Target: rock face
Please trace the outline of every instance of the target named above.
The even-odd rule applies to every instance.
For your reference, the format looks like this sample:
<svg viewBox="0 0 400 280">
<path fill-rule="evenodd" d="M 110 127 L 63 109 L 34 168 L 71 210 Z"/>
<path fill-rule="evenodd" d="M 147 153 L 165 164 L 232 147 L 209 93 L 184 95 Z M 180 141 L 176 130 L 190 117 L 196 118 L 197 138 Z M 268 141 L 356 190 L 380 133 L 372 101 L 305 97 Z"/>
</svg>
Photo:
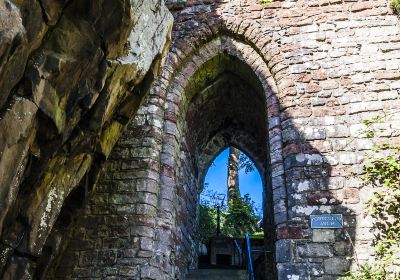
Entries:
<svg viewBox="0 0 400 280">
<path fill-rule="evenodd" d="M 1 0 L 0 5 L 0 216 L 1 247 L 0 272 L 4 279 L 17 279 L 36 275 L 36 259 L 42 255 L 44 246 L 67 196 L 82 182 L 88 187 L 94 184 L 97 175 L 124 127 L 136 112 L 151 82 L 157 74 L 169 45 L 173 18 L 161 0 L 143 1 L 139 0 L 115 1 L 47 1 L 15 1 Z"/>
</svg>

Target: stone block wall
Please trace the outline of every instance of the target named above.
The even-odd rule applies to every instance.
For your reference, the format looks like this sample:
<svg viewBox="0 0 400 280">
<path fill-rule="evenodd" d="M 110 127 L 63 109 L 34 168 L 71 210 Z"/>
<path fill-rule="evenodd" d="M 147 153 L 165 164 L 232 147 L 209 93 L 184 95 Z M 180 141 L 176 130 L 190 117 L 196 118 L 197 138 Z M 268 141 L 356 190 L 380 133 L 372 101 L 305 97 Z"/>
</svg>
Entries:
<svg viewBox="0 0 400 280">
<path fill-rule="evenodd" d="M 95 271 L 107 271 L 111 268 L 134 268 L 135 277 L 146 279 L 184 279 L 187 269 L 196 265 L 196 197 L 211 158 L 223 147 L 230 144 L 243 148 L 256 162 L 263 176 L 266 207 L 265 214 L 270 217 L 272 242 L 275 251 L 274 258 L 277 279 L 336 279 L 356 264 L 350 259 L 356 256 L 361 263 L 373 256 L 371 222 L 364 205 L 371 196 L 373 190 L 363 184 L 360 176 L 366 155 L 375 145 L 386 141 L 399 142 L 399 137 L 400 109 L 399 86 L 400 32 L 398 18 L 392 14 L 386 0 L 366 1 L 347 0 L 339 1 L 274 1 L 270 4 L 260 5 L 251 0 L 211 1 L 189 1 L 177 5 L 169 3 L 175 18 L 171 48 L 159 78 L 154 84 L 149 97 L 136 118 L 122 137 L 113 152 L 105 173 L 90 201 L 93 209 L 101 209 L 99 227 L 107 230 L 106 237 L 99 246 L 96 257 L 111 250 L 112 262 L 97 262 Z M 196 124 L 196 118 L 190 118 L 190 107 L 197 93 L 206 94 L 204 88 L 220 74 L 209 69 L 203 76 L 201 68 L 218 55 L 235 57 L 250 68 L 251 76 L 241 67 L 223 68 L 225 72 L 232 72 L 262 92 L 262 104 L 266 111 L 264 122 L 254 122 L 254 127 L 266 126 L 264 143 L 260 145 L 257 137 L 249 137 L 251 131 L 230 126 L 225 131 L 221 128 L 213 137 L 199 137 L 191 124 Z M 344 217 L 344 229 L 310 229 L 310 214 L 341 213 Z M 375 138 L 366 138 L 360 131 L 364 126 L 362 121 L 383 113 L 390 114 L 390 118 L 379 127 L 384 128 Z M 127 222 L 115 222 L 118 227 L 129 228 L 129 232 L 123 231 L 120 237 L 112 231 L 113 225 L 107 217 L 127 217 Z M 84 220 L 94 214 L 88 205 L 78 226 L 86 237 L 89 230 Z M 128 258 L 122 254 L 125 249 L 132 253 Z M 103 241 L 115 236 L 111 244 Z M 216 109 L 210 109 L 203 114 L 212 114 Z M 114 270 L 114 276 L 125 277 Z"/>
<path fill-rule="evenodd" d="M 175 253 L 172 244 L 173 236 L 168 228 L 172 226 L 158 221 L 158 216 L 169 215 L 173 210 L 173 203 L 167 204 L 161 198 L 166 195 L 171 202 L 174 198 L 164 192 L 160 191 L 160 176 L 161 168 L 159 159 L 162 137 L 162 99 L 159 94 L 160 88 L 156 82 L 145 103 L 111 154 L 102 177 L 90 197 L 87 206 L 82 211 L 73 231 L 67 248 L 61 257 L 69 259 L 68 263 L 62 261 L 56 270 L 55 278 L 88 278 L 95 279 L 99 278 L 160 279 L 170 279 L 169 275 L 175 275 L 173 263 Z"/>
</svg>

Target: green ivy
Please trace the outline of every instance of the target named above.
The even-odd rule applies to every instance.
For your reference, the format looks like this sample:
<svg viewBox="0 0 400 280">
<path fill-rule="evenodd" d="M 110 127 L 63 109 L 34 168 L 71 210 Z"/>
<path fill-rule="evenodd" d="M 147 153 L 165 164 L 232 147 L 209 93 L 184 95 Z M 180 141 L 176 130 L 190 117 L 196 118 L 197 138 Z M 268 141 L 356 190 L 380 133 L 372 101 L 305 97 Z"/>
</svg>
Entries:
<svg viewBox="0 0 400 280">
<path fill-rule="evenodd" d="M 350 273 L 345 277 L 342 277 L 341 280 L 386 280 L 386 275 L 382 270 L 380 267 L 376 267 L 375 263 L 374 265 L 365 264 L 365 265 L 360 266 L 358 270 L 354 272 Z"/>
<path fill-rule="evenodd" d="M 400 159 L 400 146 L 393 145 L 386 143 L 374 148 L 373 154 L 369 156 L 364 166 L 364 181 L 366 185 L 372 186 L 375 191 L 367 206 L 370 214 L 374 220 L 374 224 L 375 236 L 373 242 L 375 250 L 375 263 L 362 265 L 355 272 L 349 272 L 342 280 L 367 280 L 371 279 L 378 280 L 400 280 L 400 275 L 392 272 L 392 269 L 400 264 Z M 366 129 L 363 132 L 366 137 L 374 137 L 376 133 L 373 127 L 374 123 L 384 123 L 387 116 L 375 117 L 370 120 L 365 120 Z"/>
<path fill-rule="evenodd" d="M 399 14 L 400 10 L 400 0 L 391 0 L 391 7 L 395 14 Z"/>
<path fill-rule="evenodd" d="M 264 5 L 272 3 L 272 0 L 260 0 L 262 1 L 258 1 L 257 4 L 262 5 Z"/>
</svg>

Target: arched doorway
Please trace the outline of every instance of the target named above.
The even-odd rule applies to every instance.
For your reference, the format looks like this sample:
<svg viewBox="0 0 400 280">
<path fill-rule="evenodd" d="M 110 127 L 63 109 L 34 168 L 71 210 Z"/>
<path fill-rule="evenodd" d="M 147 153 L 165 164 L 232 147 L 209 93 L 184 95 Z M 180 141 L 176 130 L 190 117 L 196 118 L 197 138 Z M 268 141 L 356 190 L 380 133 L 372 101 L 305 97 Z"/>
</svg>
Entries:
<svg viewBox="0 0 400 280">
<path fill-rule="evenodd" d="M 270 274 L 265 276 L 265 257 L 273 251 L 265 251 L 264 238 L 271 238 L 271 236 L 265 236 L 263 228 L 263 186 L 260 174 L 252 161 L 245 153 L 234 147 L 227 147 L 215 158 L 208 168 L 203 189 L 201 190 L 199 202 L 199 267 L 202 271 L 196 271 L 192 273 L 204 273 L 204 268 L 212 272 L 216 269 L 232 269 L 241 270 L 246 269 L 248 256 L 245 235 L 248 233 L 251 246 L 253 267 L 257 278 L 271 278 Z"/>
<path fill-rule="evenodd" d="M 256 72 L 245 62 L 246 58 L 236 56 L 232 46 L 231 51 L 218 52 L 206 60 L 187 76 L 176 85 L 178 91 L 172 83 L 170 93 L 167 97 L 164 131 L 164 143 L 161 158 L 161 163 L 167 171 L 174 173 L 174 185 L 170 176 L 161 177 L 161 186 L 165 188 L 177 188 L 177 202 L 174 206 L 174 212 L 177 242 L 176 258 L 182 260 L 183 267 L 177 268 L 183 270 L 197 267 L 197 223 L 198 194 L 204 183 L 204 178 L 210 163 L 222 149 L 228 146 L 234 146 L 241 149 L 252 158 L 262 178 L 264 198 L 265 236 L 269 236 L 265 243 L 266 250 L 274 251 L 274 240 L 275 232 L 270 167 L 269 130 L 268 119 L 274 115 L 268 113 L 268 101 L 273 100 L 273 92 L 264 76 L 264 82 L 259 81 L 262 74 Z M 272 276 L 274 269 L 274 262 L 272 254 L 266 262 Z M 232 42 L 228 37 L 223 39 Z M 175 118 L 170 116 L 180 116 Z"/>
</svg>

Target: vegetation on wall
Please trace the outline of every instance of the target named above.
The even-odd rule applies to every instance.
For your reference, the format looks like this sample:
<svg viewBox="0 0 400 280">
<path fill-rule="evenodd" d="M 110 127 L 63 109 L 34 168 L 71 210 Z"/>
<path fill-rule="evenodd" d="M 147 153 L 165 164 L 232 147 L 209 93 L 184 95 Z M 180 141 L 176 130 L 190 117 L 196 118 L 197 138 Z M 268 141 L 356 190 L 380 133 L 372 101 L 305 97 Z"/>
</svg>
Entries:
<svg viewBox="0 0 400 280">
<path fill-rule="evenodd" d="M 393 11 L 395 14 L 399 14 L 400 10 L 400 0 L 391 0 L 391 7 Z"/>
<path fill-rule="evenodd" d="M 273 0 L 260 0 L 262 1 L 258 1 L 257 4 L 261 5 L 265 5 L 273 2 L 271 1 Z"/>
<path fill-rule="evenodd" d="M 374 220 L 373 228 L 375 237 L 373 243 L 375 250 L 375 259 L 373 263 L 359 265 L 358 270 L 350 273 L 342 280 L 365 280 L 369 279 L 380 280 L 396 280 L 400 279 L 400 145 L 386 143 L 376 147 L 368 158 L 364 166 L 364 181 L 366 185 L 372 186 L 375 191 L 367 206 L 370 214 Z M 363 131 L 367 137 L 372 138 L 378 133 L 376 127 L 387 121 L 389 116 L 385 115 L 376 117 L 370 120 L 365 120 L 366 129 Z"/>
</svg>

